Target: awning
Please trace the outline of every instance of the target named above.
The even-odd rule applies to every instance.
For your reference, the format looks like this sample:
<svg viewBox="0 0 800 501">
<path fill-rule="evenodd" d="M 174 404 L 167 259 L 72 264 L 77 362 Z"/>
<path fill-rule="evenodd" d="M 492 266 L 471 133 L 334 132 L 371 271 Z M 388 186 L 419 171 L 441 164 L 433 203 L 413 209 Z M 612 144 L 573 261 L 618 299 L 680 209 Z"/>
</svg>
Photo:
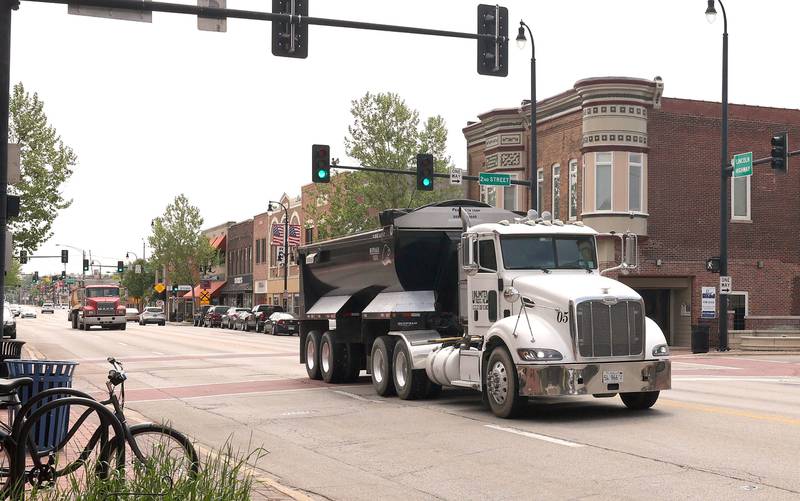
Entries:
<svg viewBox="0 0 800 501">
<path fill-rule="evenodd" d="M 226 239 L 226 235 L 219 235 L 212 240 L 211 243 L 212 248 L 217 249 L 224 248 L 225 246 Z"/>
<path fill-rule="evenodd" d="M 219 290 L 225 285 L 226 281 L 212 281 L 210 287 L 211 297 L 215 297 L 219 295 Z M 198 284 L 194 289 L 194 297 L 199 298 L 202 287 Z M 191 299 L 192 295 L 192 291 L 190 291 L 185 293 L 182 297 Z"/>
</svg>

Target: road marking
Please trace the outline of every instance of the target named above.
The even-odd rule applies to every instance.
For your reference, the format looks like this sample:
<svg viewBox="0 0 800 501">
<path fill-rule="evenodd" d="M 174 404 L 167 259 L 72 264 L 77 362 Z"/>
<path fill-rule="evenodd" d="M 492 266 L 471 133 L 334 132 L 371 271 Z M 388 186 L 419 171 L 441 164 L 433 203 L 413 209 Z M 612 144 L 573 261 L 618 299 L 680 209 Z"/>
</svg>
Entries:
<svg viewBox="0 0 800 501">
<path fill-rule="evenodd" d="M 668 399 L 660 399 L 658 405 L 693 410 L 713 414 L 717 414 L 748 418 L 756 420 L 773 422 L 795 426 L 800 426 L 800 419 L 780 415 L 768 414 L 762 414 L 729 408 L 684 402 Z"/>
<path fill-rule="evenodd" d="M 709 376 L 705 377 L 683 376 L 676 376 L 672 379 L 678 381 L 701 382 L 713 381 L 724 382 L 772 382 L 792 384 L 800 384 L 800 378 L 779 376 L 772 377 L 754 376 L 747 377 L 735 376 Z"/>
<path fill-rule="evenodd" d="M 129 345 L 125 343 L 119 342 L 117 343 L 123 346 L 129 347 L 131 345 Z"/>
<path fill-rule="evenodd" d="M 497 430 L 511 433 L 526 437 L 544 441 L 564 446 L 576 448 L 585 447 L 585 445 L 539 434 L 491 424 L 485 425 L 485 427 Z"/>
<path fill-rule="evenodd" d="M 373 403 L 384 403 L 386 401 L 369 399 L 356 394 L 344 391 L 338 390 L 332 390 L 333 393 L 336 393 L 356 400 Z"/>
<path fill-rule="evenodd" d="M 151 352 L 156 355 L 162 355 L 162 356 L 166 354 L 161 352 L 155 351 Z"/>
<path fill-rule="evenodd" d="M 675 371 L 702 370 L 741 370 L 741 367 L 733 367 L 720 365 L 706 364 L 697 363 L 681 362 L 674 362 L 672 370 Z"/>
<path fill-rule="evenodd" d="M 795 363 L 797 363 L 792 361 L 770 360 L 760 359 L 754 358 L 737 357 L 735 358 L 727 358 L 725 359 L 732 360 L 743 360 L 759 362 L 770 363 L 788 364 Z"/>
</svg>

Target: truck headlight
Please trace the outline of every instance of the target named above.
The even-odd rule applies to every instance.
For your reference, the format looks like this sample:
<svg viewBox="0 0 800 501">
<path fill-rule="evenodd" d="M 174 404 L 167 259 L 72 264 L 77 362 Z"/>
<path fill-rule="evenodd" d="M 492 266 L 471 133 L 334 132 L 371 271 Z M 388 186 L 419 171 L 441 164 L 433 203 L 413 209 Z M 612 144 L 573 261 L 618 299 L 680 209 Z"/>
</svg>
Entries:
<svg viewBox="0 0 800 501">
<path fill-rule="evenodd" d="M 543 348 L 534 348 L 532 349 L 518 349 L 518 355 L 525 361 L 553 361 L 562 360 L 562 354 L 556 350 Z"/>
<path fill-rule="evenodd" d="M 661 357 L 670 355 L 669 354 L 669 349 L 667 344 L 659 344 L 654 347 L 652 351 L 652 355 L 656 357 Z"/>
</svg>

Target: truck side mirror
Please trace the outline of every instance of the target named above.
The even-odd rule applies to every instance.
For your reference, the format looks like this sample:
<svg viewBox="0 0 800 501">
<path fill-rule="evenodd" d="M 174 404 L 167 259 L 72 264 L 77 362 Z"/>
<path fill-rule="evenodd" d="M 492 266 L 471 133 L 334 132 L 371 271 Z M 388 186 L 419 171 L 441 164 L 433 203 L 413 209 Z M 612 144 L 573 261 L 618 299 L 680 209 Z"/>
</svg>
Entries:
<svg viewBox="0 0 800 501">
<path fill-rule="evenodd" d="M 478 272 L 479 268 L 477 261 L 476 250 L 476 246 L 475 244 L 476 240 L 475 235 L 466 234 L 462 236 L 461 242 L 462 262 L 462 268 L 465 274 L 469 276 L 473 276 Z"/>
</svg>

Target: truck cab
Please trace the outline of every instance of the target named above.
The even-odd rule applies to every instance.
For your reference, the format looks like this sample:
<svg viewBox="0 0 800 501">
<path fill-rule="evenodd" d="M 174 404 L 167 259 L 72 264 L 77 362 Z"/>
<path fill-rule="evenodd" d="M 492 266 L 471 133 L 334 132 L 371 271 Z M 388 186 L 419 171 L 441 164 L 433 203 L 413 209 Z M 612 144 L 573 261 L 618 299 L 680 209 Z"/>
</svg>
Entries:
<svg viewBox="0 0 800 501">
<path fill-rule="evenodd" d="M 87 330 L 92 326 L 99 326 L 103 329 L 112 329 L 125 330 L 127 326 L 126 310 L 121 295 L 121 289 L 118 284 L 100 281 L 96 282 L 90 282 L 88 280 L 81 283 L 71 291 L 70 300 L 70 311 L 67 317 L 73 329 Z"/>
</svg>

